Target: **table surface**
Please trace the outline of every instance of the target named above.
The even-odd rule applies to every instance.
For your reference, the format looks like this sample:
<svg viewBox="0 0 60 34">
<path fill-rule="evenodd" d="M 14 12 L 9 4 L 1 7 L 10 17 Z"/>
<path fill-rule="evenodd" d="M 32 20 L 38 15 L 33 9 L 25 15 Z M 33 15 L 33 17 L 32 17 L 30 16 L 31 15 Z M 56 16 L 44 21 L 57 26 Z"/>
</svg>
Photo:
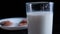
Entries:
<svg viewBox="0 0 60 34">
<path fill-rule="evenodd" d="M 0 27 L 0 33 L 3 34 L 28 34 L 28 30 L 27 29 L 19 30 L 15 30 L 11 31 L 2 29 Z"/>
</svg>

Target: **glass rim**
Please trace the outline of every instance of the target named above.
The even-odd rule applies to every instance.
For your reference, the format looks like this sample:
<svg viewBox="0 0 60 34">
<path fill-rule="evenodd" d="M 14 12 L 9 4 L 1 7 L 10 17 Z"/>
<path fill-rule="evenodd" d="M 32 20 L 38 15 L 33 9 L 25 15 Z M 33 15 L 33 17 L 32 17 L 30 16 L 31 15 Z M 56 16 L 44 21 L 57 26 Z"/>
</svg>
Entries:
<svg viewBox="0 0 60 34">
<path fill-rule="evenodd" d="M 53 2 L 26 2 L 26 4 L 31 4 L 42 3 L 55 3 Z"/>
<path fill-rule="evenodd" d="M 47 3 L 51 6 L 49 6 L 49 10 L 46 10 L 47 11 L 48 11 L 52 12 L 53 10 L 54 2 L 28 2 L 27 1 L 26 6 L 28 5 L 29 6 L 29 10 L 32 11 L 34 11 L 32 9 L 32 5 L 36 4 L 40 4 L 41 3 L 42 4 Z M 44 12 L 45 10 L 42 9 Z M 40 11 L 42 10 L 37 10 Z"/>
</svg>

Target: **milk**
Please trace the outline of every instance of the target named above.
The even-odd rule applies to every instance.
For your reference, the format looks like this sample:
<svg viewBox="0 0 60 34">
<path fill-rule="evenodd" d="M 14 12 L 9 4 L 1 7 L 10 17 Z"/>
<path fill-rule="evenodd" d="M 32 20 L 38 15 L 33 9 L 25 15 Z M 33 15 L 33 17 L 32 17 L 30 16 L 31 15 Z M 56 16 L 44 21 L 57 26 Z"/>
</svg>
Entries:
<svg viewBox="0 0 60 34">
<path fill-rule="evenodd" d="M 52 13 L 48 12 L 33 12 L 31 13 L 27 13 L 28 23 L 28 34 L 52 34 L 52 30 L 53 18 L 53 13 L 51 12 Z"/>
</svg>

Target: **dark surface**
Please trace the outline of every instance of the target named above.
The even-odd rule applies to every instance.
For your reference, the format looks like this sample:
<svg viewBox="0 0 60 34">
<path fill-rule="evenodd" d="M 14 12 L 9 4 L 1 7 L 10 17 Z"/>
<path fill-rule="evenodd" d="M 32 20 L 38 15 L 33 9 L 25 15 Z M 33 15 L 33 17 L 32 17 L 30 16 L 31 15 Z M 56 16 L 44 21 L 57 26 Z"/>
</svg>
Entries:
<svg viewBox="0 0 60 34">
<path fill-rule="evenodd" d="M 13 30 L 15 31 L 11 30 L 13 31 L 5 30 L 0 28 L 0 33 L 3 34 L 29 34 L 27 32 L 29 31 L 27 29 L 19 30 Z"/>
</svg>

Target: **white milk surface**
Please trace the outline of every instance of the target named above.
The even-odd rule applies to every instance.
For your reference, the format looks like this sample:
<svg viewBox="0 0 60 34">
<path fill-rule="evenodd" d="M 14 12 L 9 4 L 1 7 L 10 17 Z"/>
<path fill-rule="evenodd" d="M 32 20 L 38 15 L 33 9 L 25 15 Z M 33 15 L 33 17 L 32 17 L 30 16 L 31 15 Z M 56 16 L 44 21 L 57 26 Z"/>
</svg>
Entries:
<svg viewBox="0 0 60 34">
<path fill-rule="evenodd" d="M 52 34 L 52 30 L 53 18 L 53 12 L 31 12 L 27 13 L 28 25 L 28 34 Z"/>
</svg>

